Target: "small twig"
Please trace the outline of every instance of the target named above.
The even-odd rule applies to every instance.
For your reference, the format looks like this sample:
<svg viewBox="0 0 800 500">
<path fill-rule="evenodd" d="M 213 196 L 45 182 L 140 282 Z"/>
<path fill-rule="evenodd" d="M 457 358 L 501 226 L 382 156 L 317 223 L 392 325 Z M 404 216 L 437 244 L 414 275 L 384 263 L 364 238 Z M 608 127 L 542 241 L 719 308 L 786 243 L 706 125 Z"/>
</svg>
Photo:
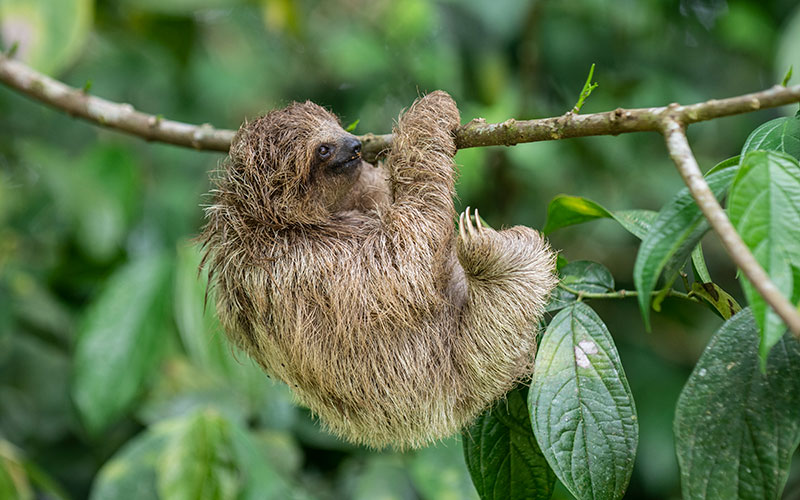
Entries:
<svg viewBox="0 0 800 500">
<path fill-rule="evenodd" d="M 793 70 L 793 65 L 790 65 L 782 81 L 781 86 L 786 87 L 792 76 Z"/>
<path fill-rule="evenodd" d="M 757 261 L 733 226 L 706 182 L 692 152 L 685 133 L 685 127 L 677 117 L 672 115 L 664 115 L 662 131 L 671 157 L 690 192 L 704 215 L 709 221 L 712 227 L 716 231 L 729 255 L 764 299 L 776 312 L 796 336 L 800 337 L 800 313 L 777 288 Z"/>
<path fill-rule="evenodd" d="M 587 292 L 575 289 L 559 281 L 558 287 L 569 293 L 576 295 L 580 298 L 593 299 L 622 299 L 632 297 L 638 297 L 638 291 L 632 290 L 617 290 L 613 292 Z M 666 296 L 684 299 L 693 302 L 701 302 L 688 294 L 670 288 Z M 651 297 L 662 292 L 659 290 L 650 292 Z"/>
<path fill-rule="evenodd" d="M 586 81 L 579 96 L 579 98 L 575 105 L 572 109 L 571 112 L 575 114 L 579 113 L 579 112 L 586 100 L 590 95 L 594 89 L 598 87 L 597 83 L 591 83 L 595 67 L 594 63 L 590 66 L 590 70 Z"/>
<path fill-rule="evenodd" d="M 579 137 L 661 130 L 663 114 L 668 113 L 686 124 L 800 102 L 800 84 L 789 87 L 778 86 L 759 92 L 721 100 L 711 100 L 693 105 L 631 109 L 621 109 L 600 113 L 582 115 L 571 113 L 556 117 L 523 121 L 511 119 L 501 123 L 489 123 L 477 118 L 455 130 L 456 148 L 504 145 Z M 167 120 L 136 111 L 129 104 L 121 104 L 88 95 L 40 73 L 5 56 L 0 55 L 0 82 L 46 104 L 99 125 L 116 129 L 147 139 L 203 150 L 227 152 L 234 134 L 232 130 L 215 129 L 209 125 L 200 126 Z M 379 135 L 367 134 L 359 137 L 363 143 L 362 152 L 366 161 L 372 161 L 391 147 L 391 134 Z"/>
</svg>

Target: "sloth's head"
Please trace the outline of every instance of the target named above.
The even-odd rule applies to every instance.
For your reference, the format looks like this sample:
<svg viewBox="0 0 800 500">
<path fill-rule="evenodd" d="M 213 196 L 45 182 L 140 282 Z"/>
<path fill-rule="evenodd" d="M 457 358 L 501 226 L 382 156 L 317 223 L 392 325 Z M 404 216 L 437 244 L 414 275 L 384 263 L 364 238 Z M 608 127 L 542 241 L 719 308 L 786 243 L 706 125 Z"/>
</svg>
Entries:
<svg viewBox="0 0 800 500">
<path fill-rule="evenodd" d="M 256 120 L 243 124 L 234 138 L 223 178 L 218 181 L 218 201 L 222 201 L 252 223 L 278 228 L 296 225 L 309 225 L 324 222 L 348 194 L 359 177 L 362 162 L 360 141 L 342 128 L 336 116 L 312 102 L 290 104 L 287 108 L 272 111 Z"/>
</svg>

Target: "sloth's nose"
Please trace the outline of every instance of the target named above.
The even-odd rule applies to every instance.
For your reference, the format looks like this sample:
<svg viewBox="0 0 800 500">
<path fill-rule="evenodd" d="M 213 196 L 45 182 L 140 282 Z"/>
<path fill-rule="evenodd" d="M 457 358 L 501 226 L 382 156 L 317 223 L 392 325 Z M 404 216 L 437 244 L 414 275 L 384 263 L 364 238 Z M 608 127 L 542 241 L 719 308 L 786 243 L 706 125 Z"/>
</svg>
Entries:
<svg viewBox="0 0 800 500">
<path fill-rule="evenodd" d="M 361 151 L 361 141 L 354 137 L 347 137 L 345 144 L 346 151 L 350 152 L 352 156 L 356 156 L 360 155 Z"/>
</svg>

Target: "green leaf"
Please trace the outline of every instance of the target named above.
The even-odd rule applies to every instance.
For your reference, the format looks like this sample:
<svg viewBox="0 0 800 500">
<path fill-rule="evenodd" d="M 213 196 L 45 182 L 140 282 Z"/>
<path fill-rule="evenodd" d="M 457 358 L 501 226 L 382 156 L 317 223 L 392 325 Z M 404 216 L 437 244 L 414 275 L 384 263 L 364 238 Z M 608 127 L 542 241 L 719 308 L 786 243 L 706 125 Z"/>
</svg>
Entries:
<svg viewBox="0 0 800 500">
<path fill-rule="evenodd" d="M 416 452 L 410 463 L 410 472 L 413 483 L 424 499 L 429 500 L 466 500 L 479 498 L 473 485 L 465 463 L 461 440 L 456 437 L 422 449 Z"/>
<path fill-rule="evenodd" d="M 215 298 L 213 288 L 206 297 L 207 271 L 198 274 L 201 255 L 198 247 L 185 242 L 178 245 L 174 299 L 174 312 L 176 325 L 183 345 L 196 370 L 202 372 L 206 377 L 199 378 L 187 370 L 166 383 L 163 391 L 159 390 L 147 411 L 152 418 L 166 412 L 174 415 L 174 410 L 179 409 L 185 413 L 198 404 L 230 405 L 231 400 L 238 401 L 237 405 L 221 410 L 228 414 L 232 409 L 258 417 L 260 423 L 271 428 L 289 428 L 295 419 L 296 410 L 287 387 L 270 379 L 249 356 L 228 341 L 215 314 Z"/>
<path fill-rule="evenodd" d="M 623 496 L 631 476 L 638 439 L 638 424 L 633 398 L 611 335 L 597 314 L 586 304 L 578 302 L 564 309 L 553 318 L 543 338 L 537 355 L 529 399 L 533 429 L 545 457 L 562 483 L 579 499 L 617 499 Z"/>
<path fill-rule="evenodd" d="M 747 153 L 758 150 L 766 150 L 786 153 L 792 156 L 796 159 L 800 159 L 800 116 L 795 115 L 791 117 L 783 117 L 772 120 L 763 124 L 754 130 L 747 139 L 742 149 L 741 156 L 744 157 Z"/>
<path fill-rule="evenodd" d="M 706 265 L 702 248 L 702 244 L 698 243 L 691 255 L 693 269 L 695 274 L 696 279 L 703 283 L 708 283 L 712 281 Z"/>
<path fill-rule="evenodd" d="M 549 203 L 547 218 L 543 231 L 546 235 L 557 229 L 601 218 L 612 218 L 622 225 L 624 229 L 641 239 L 647 234 L 650 225 L 655 218 L 655 213 L 648 210 L 631 210 L 611 212 L 595 202 L 586 198 L 564 195 L 558 195 Z"/>
<path fill-rule="evenodd" d="M 654 211 L 641 209 L 635 209 L 631 210 L 625 210 L 612 212 L 613 218 L 618 222 L 629 232 L 641 240 L 645 238 L 649 231 L 658 214 Z"/>
<path fill-rule="evenodd" d="M 213 411 L 203 411 L 185 417 L 164 421 L 140 434 L 126 444 L 101 469 L 93 486 L 90 498 L 94 500 L 139 499 L 167 498 L 172 499 L 190 498 L 234 498 L 260 500 L 295 498 L 290 492 L 286 481 L 276 473 L 259 451 L 246 431 Z"/>
<path fill-rule="evenodd" d="M 199 273 L 201 254 L 198 246 L 183 241 L 177 248 L 177 259 L 174 295 L 175 322 L 182 342 L 190 359 L 200 368 L 223 375 L 228 375 L 231 369 L 235 369 L 230 362 L 232 348 L 227 342 L 223 331 L 215 314 L 215 298 L 212 290 L 206 290 L 208 280 L 206 271 Z"/>
<path fill-rule="evenodd" d="M 790 65 L 782 80 L 781 86 L 786 87 L 791 79 L 793 72 L 793 65 Z"/>
<path fill-rule="evenodd" d="M 756 498 L 779 498 L 786 480 L 792 455 L 800 442 L 800 420 L 797 415 L 800 404 L 800 344 L 789 335 L 778 340 L 779 348 L 773 349 L 768 357 L 765 374 L 760 371 L 758 357 L 758 332 L 751 311 L 744 310 L 727 321 L 713 337 L 694 369 L 679 398 L 674 425 L 677 453 L 681 471 L 683 496 L 687 499 Z"/>
<path fill-rule="evenodd" d="M 161 498 L 190 500 L 200 498 L 235 498 L 242 488 L 243 477 L 239 472 L 229 422 L 211 411 L 196 413 L 171 434 L 169 444 L 160 457 L 158 464 L 158 490 Z"/>
<path fill-rule="evenodd" d="M 0 498 L 5 499 L 30 500 L 34 499 L 34 492 L 24 466 L 17 450 L 11 443 L 3 439 L 0 439 Z"/>
<path fill-rule="evenodd" d="M 91 489 L 90 500 L 148 500 L 158 498 L 157 481 L 157 467 L 161 455 L 165 449 L 169 440 L 169 433 L 174 425 L 170 422 L 166 422 L 139 434 L 129 441 L 108 461 L 102 466 L 95 479 Z"/>
<path fill-rule="evenodd" d="M 159 256 L 150 256 L 127 264 L 111 277 L 98 297 L 89 305 L 81 324 L 75 349 L 72 395 L 78 410 L 89 432 L 97 434 L 123 414 L 140 391 L 159 359 L 165 345 L 163 323 L 170 273 L 167 260 Z"/>
<path fill-rule="evenodd" d="M 349 124 L 345 129 L 346 132 L 353 132 L 356 128 L 358 125 L 360 121 L 360 119 L 356 119 L 356 120 Z"/>
<path fill-rule="evenodd" d="M 467 466 L 479 495 L 483 500 L 548 499 L 552 496 L 555 480 L 555 475 L 548 465 L 531 431 L 530 419 L 526 403 L 528 388 L 518 387 L 508 393 L 505 400 L 501 401 L 477 418 L 473 424 L 463 432 L 462 439 Z"/>
<path fill-rule="evenodd" d="M 17 43 L 16 56 L 29 65 L 45 73 L 54 74 L 69 65 L 79 55 L 91 29 L 94 6 L 94 0 L 2 0 L 0 4 L 0 38 L 5 46 L 12 47 Z"/>
<path fill-rule="evenodd" d="M 589 261 L 574 261 L 563 266 L 559 271 L 560 283 L 573 290 L 586 293 L 600 293 L 613 292 L 615 284 L 611 272 L 601 264 Z M 548 311 L 554 311 L 562 308 L 577 300 L 577 294 L 568 291 L 559 286 L 552 293 L 546 309 Z"/>
<path fill-rule="evenodd" d="M 793 267 L 800 267 L 800 165 L 795 158 L 786 154 L 768 151 L 753 151 L 744 156 L 741 166 L 732 186 L 728 206 L 728 212 L 732 223 L 780 292 L 790 299 L 793 295 Z M 786 328 L 779 316 L 771 309 L 747 279 L 743 277 L 742 286 L 761 332 L 759 353 L 763 363 L 769 350 L 783 335 Z"/>
<path fill-rule="evenodd" d="M 702 283 L 695 281 L 692 285 L 690 296 L 696 296 L 701 298 L 711 306 L 722 318 L 726 320 L 741 311 L 741 307 L 732 296 L 716 284 L 712 282 L 706 282 Z"/>
<path fill-rule="evenodd" d="M 200 498 L 282 499 L 290 497 L 288 485 L 268 463 L 255 446 L 247 432 L 213 411 L 204 411 L 179 421 L 171 433 L 167 447 L 158 459 L 158 490 L 161 498 L 190 500 Z"/>
<path fill-rule="evenodd" d="M 645 324 L 649 330 L 649 323 L 651 293 L 655 288 L 659 278 L 664 270 L 666 283 L 673 283 L 678 272 L 708 229 L 709 225 L 694 201 L 687 188 L 683 188 L 663 207 L 639 249 L 634 268 L 634 283 L 639 294 L 638 301 Z M 717 198 L 721 198 L 727 190 L 738 168 L 738 156 L 725 161 L 716 166 L 705 179 Z"/>
</svg>

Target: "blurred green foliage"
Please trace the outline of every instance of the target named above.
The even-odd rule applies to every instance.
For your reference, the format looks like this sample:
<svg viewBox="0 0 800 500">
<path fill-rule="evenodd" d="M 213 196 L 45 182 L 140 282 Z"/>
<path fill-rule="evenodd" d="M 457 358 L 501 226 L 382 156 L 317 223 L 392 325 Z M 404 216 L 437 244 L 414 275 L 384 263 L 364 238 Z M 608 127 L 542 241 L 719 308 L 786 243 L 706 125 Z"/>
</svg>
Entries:
<svg viewBox="0 0 800 500">
<path fill-rule="evenodd" d="M 205 284 L 197 277 L 198 251 L 189 243 L 202 225 L 209 173 L 223 156 L 153 144 L 81 123 L 0 87 L 0 498 L 33 498 L 35 490 L 50 498 L 229 498 L 468 498 L 475 495 L 457 439 L 417 452 L 370 451 L 345 444 L 323 432 L 306 411 L 293 405 L 287 388 L 271 383 L 256 366 L 226 343 L 211 311 L 204 308 Z M 0 34 L 6 50 L 16 43 L 18 57 L 80 89 L 91 81 L 91 93 L 174 119 L 234 129 L 244 119 L 294 100 L 311 99 L 332 109 L 358 133 L 390 131 L 392 120 L 422 92 L 442 88 L 456 97 L 464 122 L 480 116 L 492 121 L 559 115 L 573 107 L 592 62 L 598 85 L 580 112 L 692 102 L 753 91 L 780 82 L 790 65 L 800 69 L 800 10 L 794 1 L 656 0 L 580 1 L 456 0 L 0 0 Z M 459 205 L 478 206 L 491 225 L 543 225 L 548 200 L 563 192 L 596 200 L 613 211 L 632 208 L 659 209 L 681 186 L 659 136 L 638 134 L 460 151 Z M 639 449 L 628 495 L 632 498 L 676 498 L 680 493 L 671 422 L 680 390 L 720 319 L 667 299 L 647 335 L 634 301 L 593 304 L 615 337 L 639 415 Z M 632 288 L 631 271 L 638 241 L 610 220 L 554 232 L 550 240 L 570 260 L 589 259 L 605 263 L 621 288 Z M 705 169 L 734 154 L 754 127 L 790 108 L 697 124 L 689 132 L 698 160 Z M 728 290 L 736 290 L 733 268 L 713 237 L 703 240 L 710 273 Z M 795 462 L 786 495 L 800 491 L 800 466 Z M 564 487 L 556 485 L 556 498 L 570 498 Z"/>
</svg>

